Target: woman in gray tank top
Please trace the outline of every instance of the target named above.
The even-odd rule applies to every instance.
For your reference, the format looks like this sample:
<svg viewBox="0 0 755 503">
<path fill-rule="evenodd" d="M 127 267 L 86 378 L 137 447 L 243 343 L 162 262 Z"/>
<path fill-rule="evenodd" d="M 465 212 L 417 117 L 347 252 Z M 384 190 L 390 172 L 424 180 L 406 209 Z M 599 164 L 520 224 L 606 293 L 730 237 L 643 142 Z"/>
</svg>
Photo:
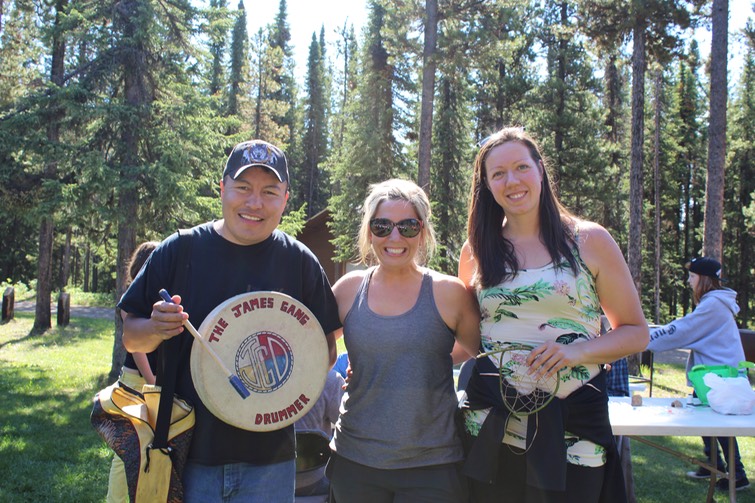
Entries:
<svg viewBox="0 0 755 503">
<path fill-rule="evenodd" d="M 477 353 L 479 345 L 479 311 L 475 299 L 460 280 L 422 267 L 434 248 L 435 240 L 430 217 L 430 204 L 423 190 L 411 181 L 393 179 L 373 186 L 364 204 L 364 213 L 359 235 L 361 262 L 374 267 L 349 273 L 338 281 L 333 288 L 339 307 L 345 341 L 353 373 L 343 399 L 332 445 L 334 453 L 328 470 L 335 498 L 340 503 L 403 502 L 460 502 L 466 497 L 465 481 L 459 472 L 463 454 L 455 420 L 457 403 L 453 382 L 451 350 L 458 341 L 464 359 Z"/>
</svg>

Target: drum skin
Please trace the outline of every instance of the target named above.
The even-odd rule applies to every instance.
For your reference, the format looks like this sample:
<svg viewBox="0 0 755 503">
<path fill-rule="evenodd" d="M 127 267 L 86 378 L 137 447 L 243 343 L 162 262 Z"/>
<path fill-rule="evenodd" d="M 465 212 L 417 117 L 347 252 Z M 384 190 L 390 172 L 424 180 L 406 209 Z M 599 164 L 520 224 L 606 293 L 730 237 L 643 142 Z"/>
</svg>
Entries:
<svg viewBox="0 0 755 503">
<path fill-rule="evenodd" d="M 252 395 L 243 400 L 229 383 L 228 377 L 209 353 L 195 341 L 191 355 L 191 373 L 197 393 L 209 410 L 222 421 L 242 429 L 254 431 L 272 431 L 288 426 L 303 416 L 315 403 L 323 389 L 329 366 L 327 341 L 318 320 L 303 303 L 287 295 L 278 292 L 261 291 L 242 294 L 228 299 L 216 307 L 202 323 L 198 331 L 230 371 L 235 373 Z"/>
</svg>

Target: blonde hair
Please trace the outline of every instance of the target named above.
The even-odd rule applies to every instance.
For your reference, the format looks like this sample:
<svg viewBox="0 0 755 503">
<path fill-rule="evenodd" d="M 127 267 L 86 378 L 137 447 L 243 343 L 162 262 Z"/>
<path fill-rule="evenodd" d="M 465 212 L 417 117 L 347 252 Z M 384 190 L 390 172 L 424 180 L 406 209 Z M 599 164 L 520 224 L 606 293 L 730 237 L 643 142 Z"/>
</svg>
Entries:
<svg viewBox="0 0 755 503">
<path fill-rule="evenodd" d="M 370 220 L 374 217 L 381 203 L 385 201 L 405 201 L 411 204 L 423 226 L 419 235 L 420 243 L 415 262 L 421 265 L 426 263 L 435 251 L 436 245 L 435 235 L 431 220 L 431 205 L 424 190 L 411 181 L 400 179 L 392 179 L 370 186 L 370 191 L 363 205 L 363 216 L 358 236 L 358 247 L 361 262 L 368 265 L 375 264 L 375 257 L 372 251 L 371 242 Z"/>
</svg>

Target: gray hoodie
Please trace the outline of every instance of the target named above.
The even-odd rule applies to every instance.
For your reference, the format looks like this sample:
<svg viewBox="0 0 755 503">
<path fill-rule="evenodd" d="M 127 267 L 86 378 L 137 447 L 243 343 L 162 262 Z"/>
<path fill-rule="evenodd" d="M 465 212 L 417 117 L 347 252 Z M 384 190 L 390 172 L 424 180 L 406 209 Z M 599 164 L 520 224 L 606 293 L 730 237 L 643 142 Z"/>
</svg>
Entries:
<svg viewBox="0 0 755 503">
<path fill-rule="evenodd" d="M 676 349 L 691 349 L 687 364 L 687 374 L 694 365 L 729 365 L 735 367 L 745 359 L 740 336 L 735 320 L 739 307 L 736 302 L 736 291 L 724 287 L 704 294 L 694 311 L 684 317 L 650 331 L 650 342 L 646 348 L 655 352 Z"/>
</svg>

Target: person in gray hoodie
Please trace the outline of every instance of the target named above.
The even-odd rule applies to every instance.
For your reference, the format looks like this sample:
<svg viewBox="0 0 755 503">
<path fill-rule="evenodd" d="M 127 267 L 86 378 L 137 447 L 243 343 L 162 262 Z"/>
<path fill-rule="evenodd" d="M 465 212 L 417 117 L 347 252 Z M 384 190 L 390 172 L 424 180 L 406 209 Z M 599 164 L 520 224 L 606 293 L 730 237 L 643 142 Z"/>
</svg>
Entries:
<svg viewBox="0 0 755 503">
<path fill-rule="evenodd" d="M 721 264 L 712 257 L 700 257 L 692 260 L 684 265 L 689 271 L 688 281 L 693 291 L 693 297 L 696 307 L 693 312 L 664 326 L 650 330 L 650 342 L 646 348 L 655 352 L 677 349 L 690 349 L 687 364 L 687 374 L 694 365 L 727 365 L 735 367 L 745 358 L 740 336 L 735 318 L 739 310 L 736 300 L 737 293 L 733 290 L 722 286 L 721 273 Z M 736 439 L 734 437 L 736 489 L 740 490 L 749 486 Z M 711 449 L 716 447 L 718 470 L 725 471 L 725 464 L 717 445 L 712 437 L 703 437 L 705 457 L 709 460 Z M 687 476 L 700 479 L 710 477 L 710 471 L 701 467 L 696 471 L 687 472 Z M 718 443 L 726 454 L 730 444 L 728 437 L 718 437 Z M 728 481 L 723 479 L 718 481 L 717 488 L 728 490 Z M 688 378 L 688 385 L 692 385 Z"/>
</svg>

